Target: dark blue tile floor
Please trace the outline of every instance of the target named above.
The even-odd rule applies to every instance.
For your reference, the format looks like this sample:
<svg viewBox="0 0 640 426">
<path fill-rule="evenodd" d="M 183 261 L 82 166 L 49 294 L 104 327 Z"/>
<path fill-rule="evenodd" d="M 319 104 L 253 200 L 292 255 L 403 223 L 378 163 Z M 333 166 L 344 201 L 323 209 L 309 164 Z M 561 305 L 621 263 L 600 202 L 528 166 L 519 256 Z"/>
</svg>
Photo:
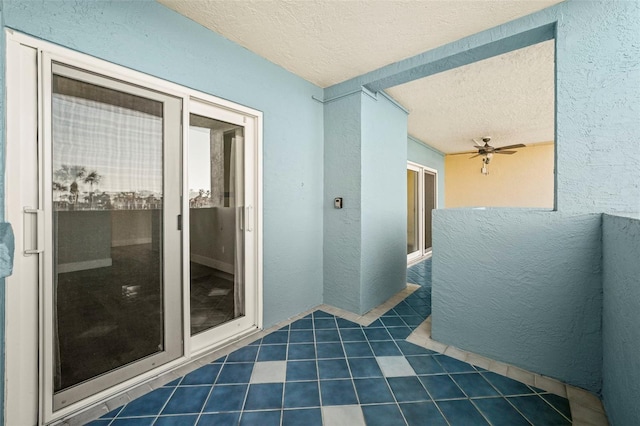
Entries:
<svg viewBox="0 0 640 426">
<path fill-rule="evenodd" d="M 568 400 L 406 342 L 405 338 L 431 313 L 430 259 L 408 268 L 408 281 L 420 285 L 419 289 L 366 328 L 319 310 L 185 376 L 147 394 L 105 415 L 91 425 L 302 425 L 306 426 L 339 424 L 360 425 L 506 425 L 571 425 Z"/>
</svg>

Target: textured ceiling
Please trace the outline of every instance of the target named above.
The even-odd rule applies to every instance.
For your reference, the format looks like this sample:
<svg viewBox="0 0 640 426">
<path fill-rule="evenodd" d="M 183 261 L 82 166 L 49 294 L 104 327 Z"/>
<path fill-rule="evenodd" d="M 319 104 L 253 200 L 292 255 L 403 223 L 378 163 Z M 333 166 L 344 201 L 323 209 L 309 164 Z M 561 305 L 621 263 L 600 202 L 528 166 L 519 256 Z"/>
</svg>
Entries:
<svg viewBox="0 0 640 426">
<path fill-rule="evenodd" d="M 491 136 L 493 147 L 522 143 L 527 144 L 554 141 L 554 45 L 552 40 L 525 48 L 391 88 L 385 91 L 410 110 L 408 125 L 410 134 L 445 153 L 452 153 L 468 151 L 473 148 L 472 138 L 478 139 L 486 135 Z"/>
<path fill-rule="evenodd" d="M 349 1 L 311 0 L 284 1 L 280 0 L 157 0 L 161 3 L 313 83 L 326 87 L 520 17 L 560 2 L 562 0 L 473 0 L 465 1 L 407 0 L 355 0 Z"/>
<path fill-rule="evenodd" d="M 563 0 L 350 0 L 157 0 L 163 4 L 311 82 L 326 87 L 534 12 Z M 462 152 L 474 148 L 471 139 L 491 135 L 495 146 L 519 143 L 527 144 L 553 140 L 553 69 L 554 55 L 552 41 L 541 44 L 388 89 L 387 92 L 411 112 L 408 126 L 409 134 L 446 153 Z"/>
</svg>

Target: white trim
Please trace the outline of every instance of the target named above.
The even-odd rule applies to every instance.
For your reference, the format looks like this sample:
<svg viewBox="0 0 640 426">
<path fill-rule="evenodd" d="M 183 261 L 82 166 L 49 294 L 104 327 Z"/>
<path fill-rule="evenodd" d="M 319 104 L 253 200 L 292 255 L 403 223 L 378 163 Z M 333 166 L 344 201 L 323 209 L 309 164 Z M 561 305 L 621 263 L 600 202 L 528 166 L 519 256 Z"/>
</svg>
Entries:
<svg viewBox="0 0 640 426">
<path fill-rule="evenodd" d="M 438 197 L 438 172 L 436 169 L 411 161 L 407 161 L 407 170 L 411 170 L 417 172 L 419 176 L 418 189 L 419 217 L 419 245 L 420 249 L 408 254 L 407 255 L 407 264 L 412 265 L 427 258 L 431 257 L 432 253 L 432 247 L 424 247 L 425 243 L 424 238 L 424 224 L 426 216 L 424 194 L 424 178 L 426 173 L 434 176 L 434 205 L 436 209 L 439 208 Z"/>
<path fill-rule="evenodd" d="M 262 301 L 260 297 L 261 277 L 258 271 L 258 263 L 261 259 L 261 250 L 258 250 L 258 232 L 261 236 L 261 227 L 257 224 L 256 215 L 245 214 L 245 260 L 245 315 L 209 330 L 207 330 L 190 337 L 190 350 L 195 353 L 200 353 L 214 346 L 219 339 L 233 336 L 239 330 L 252 327 L 261 328 L 261 320 Z M 256 210 L 258 195 L 261 191 L 261 176 L 256 175 L 259 167 L 257 159 L 261 149 L 261 141 L 258 136 L 257 129 L 258 118 L 227 108 L 222 108 L 214 103 L 209 97 L 200 95 L 199 97 L 191 97 L 189 101 L 189 112 L 202 116 L 234 124 L 243 127 L 245 133 L 244 137 L 245 145 L 244 155 L 245 211 Z M 183 171 L 184 193 L 188 194 L 188 141 L 183 148 L 185 171 Z M 189 257 L 203 261 L 207 258 L 201 256 L 185 255 L 183 260 L 184 282 L 189 283 Z M 189 247 L 190 234 L 183 232 L 183 243 L 185 247 Z M 183 197 L 183 207 L 189 212 L 187 197 Z M 190 325 L 190 317 L 185 316 L 185 322 Z M 233 265 L 228 265 L 232 268 L 226 272 L 233 272 Z M 185 122 L 189 123 L 189 117 L 185 116 Z M 187 224 L 190 219 L 186 217 Z"/>
<path fill-rule="evenodd" d="M 38 392 L 39 387 L 38 368 L 38 289 L 36 284 L 39 278 L 39 255 L 24 256 L 23 251 L 28 247 L 23 236 L 30 227 L 23 211 L 24 206 L 38 207 L 38 196 L 31 197 L 26 188 L 33 183 L 22 179 L 22 173 L 38 173 L 37 161 L 32 160 L 37 157 L 37 127 L 25 122 L 21 117 L 38 114 L 37 91 L 32 80 L 37 78 L 36 49 L 23 49 L 15 40 L 7 39 L 6 50 L 6 135 L 5 188 L 12 188 L 6 191 L 5 218 L 12 224 L 15 234 L 15 253 L 13 274 L 5 279 L 5 374 L 4 391 L 5 423 L 9 425 L 37 424 L 39 415 Z M 19 141 L 32 141 L 22 147 Z"/>
<path fill-rule="evenodd" d="M 144 237 L 140 238 L 121 240 L 113 240 L 111 243 L 111 247 L 117 247 L 134 245 L 151 244 L 152 242 L 152 238 L 150 237 Z"/>
<path fill-rule="evenodd" d="M 252 249 L 255 256 L 255 293 L 251 299 L 255 314 L 219 327 L 220 340 L 193 352 L 189 333 L 189 282 L 183 280 L 183 309 L 184 355 L 177 359 L 59 410 L 53 413 L 51 400 L 39 404 L 37 395 L 46 388 L 42 378 L 38 379 L 33 364 L 37 362 L 41 372 L 44 365 L 51 365 L 51 355 L 42 354 L 34 356 L 33 363 L 24 362 L 25 357 L 20 355 L 29 352 L 22 344 L 13 345 L 20 334 L 22 343 L 29 343 L 30 337 L 22 333 L 27 327 L 37 331 L 37 324 L 42 324 L 47 313 L 42 314 L 42 308 L 38 309 L 38 323 L 33 317 L 30 324 L 19 322 L 30 310 L 26 309 L 22 316 L 6 316 L 7 341 L 5 394 L 7 401 L 14 399 L 20 403 L 5 404 L 7 414 L 4 419 L 11 420 L 15 414 L 21 415 L 20 420 L 12 424 L 42 424 L 62 419 L 157 376 L 162 372 L 174 369 L 214 348 L 227 344 L 242 335 L 254 332 L 263 327 L 263 155 L 262 112 L 152 76 L 101 60 L 6 28 L 7 65 L 7 113 L 7 182 L 19 182 L 21 174 L 19 163 L 12 162 L 20 156 L 20 149 L 16 149 L 22 137 L 20 127 L 24 121 L 21 117 L 19 94 L 13 92 L 21 85 L 14 85 L 15 80 L 25 81 L 29 78 L 22 76 L 17 54 L 21 45 L 48 54 L 66 64 L 94 71 L 102 75 L 118 79 L 125 78 L 128 83 L 155 90 L 182 99 L 183 104 L 182 123 L 188 123 L 190 99 L 200 100 L 232 113 L 243 115 L 253 123 L 244 126 L 254 134 L 253 182 L 255 189 L 254 199 L 246 205 L 253 205 L 254 224 L 252 229 L 255 245 Z M 7 313 L 18 310 L 25 298 L 22 293 L 25 289 L 19 281 L 26 269 L 17 260 L 13 276 L 7 279 Z M 6 216 L 11 223 L 22 224 L 21 199 L 16 191 L 9 191 L 7 195 Z M 188 199 L 183 186 L 181 209 L 183 213 L 183 229 L 188 229 L 188 218 L 184 214 L 188 209 Z M 42 97 L 47 91 L 39 84 L 38 111 L 44 111 Z M 185 154 L 184 148 L 188 139 L 188 125 L 183 125 L 183 159 Z M 52 273 L 50 261 L 44 265 L 45 273 L 40 268 L 40 283 L 47 272 Z M 47 236 L 45 247 L 52 247 L 52 236 Z M 37 170 L 43 170 L 47 165 L 42 163 L 42 155 L 38 155 L 41 162 Z M 43 82 L 40 64 L 38 68 L 38 81 Z M 41 195 L 50 198 L 49 191 L 40 191 Z M 22 330 L 13 333 L 18 322 Z M 29 376 L 37 377 L 29 386 Z M 43 293 L 34 299 L 42 300 Z M 47 230 L 52 225 L 49 217 Z M 38 419 L 32 420 L 39 412 Z M 45 204 L 41 198 L 39 205 Z M 36 256 L 24 259 L 37 259 Z M 22 245 L 17 242 L 16 249 Z"/>
</svg>

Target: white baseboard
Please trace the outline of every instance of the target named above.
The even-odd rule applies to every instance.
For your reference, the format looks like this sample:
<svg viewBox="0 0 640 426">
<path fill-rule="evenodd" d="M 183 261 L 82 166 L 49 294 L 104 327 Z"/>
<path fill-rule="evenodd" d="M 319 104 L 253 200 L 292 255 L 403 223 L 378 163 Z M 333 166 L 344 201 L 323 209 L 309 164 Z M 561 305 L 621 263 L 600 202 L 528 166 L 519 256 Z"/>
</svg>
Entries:
<svg viewBox="0 0 640 426">
<path fill-rule="evenodd" d="M 144 237 L 146 238 L 141 238 L 122 240 L 112 241 L 111 245 L 112 247 L 127 246 L 133 245 L 148 244 L 152 243 L 152 238 L 148 237 Z"/>
<path fill-rule="evenodd" d="M 227 263 L 214 259 L 199 255 L 195 254 L 190 255 L 192 261 L 196 263 L 216 269 L 230 274 L 234 274 L 234 265 Z"/>
<path fill-rule="evenodd" d="M 112 266 L 112 258 L 105 258 L 103 259 L 98 259 L 86 261 L 61 264 L 57 265 L 57 273 L 65 273 L 99 268 Z"/>
</svg>

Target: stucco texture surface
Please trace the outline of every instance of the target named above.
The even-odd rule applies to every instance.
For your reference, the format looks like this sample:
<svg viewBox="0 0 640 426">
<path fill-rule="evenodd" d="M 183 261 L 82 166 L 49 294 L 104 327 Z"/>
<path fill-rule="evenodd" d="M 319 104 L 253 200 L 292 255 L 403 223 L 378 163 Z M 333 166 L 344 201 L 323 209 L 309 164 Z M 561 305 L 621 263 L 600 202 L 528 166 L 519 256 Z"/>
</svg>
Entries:
<svg viewBox="0 0 640 426">
<path fill-rule="evenodd" d="M 324 195 L 323 200 L 324 222 L 324 302 L 331 305 L 354 312 L 360 312 L 361 252 L 361 228 L 362 214 L 361 185 L 361 96 L 359 92 L 324 105 L 325 140 L 324 151 Z M 337 197 L 343 197 L 343 209 L 334 209 L 333 200 Z"/>
<path fill-rule="evenodd" d="M 406 287 L 406 193 L 396 189 L 403 186 L 406 173 L 406 113 L 383 96 L 373 97 L 369 94 L 359 91 L 325 104 L 324 201 L 324 302 L 362 315 Z M 343 197 L 343 209 L 335 209 L 332 202 L 337 197 Z"/>
<path fill-rule="evenodd" d="M 604 294 L 603 307 L 603 382 L 604 405 L 612 425 L 635 425 L 640 417 L 640 362 L 638 362 L 640 350 L 640 312 L 639 308 L 640 294 L 640 239 L 640 215 L 635 218 L 604 215 L 603 220 L 603 290 Z"/>
<path fill-rule="evenodd" d="M 568 1 L 557 6 L 558 15 L 556 49 L 557 155 L 557 206 L 559 210 L 578 212 L 615 212 L 640 211 L 640 32 L 637 27 L 640 20 L 640 3 L 628 1 Z"/>
<path fill-rule="evenodd" d="M 406 162 L 407 114 L 380 94 L 375 100 L 368 96 L 363 97 L 362 114 L 363 118 L 362 141 L 362 255 L 361 265 L 362 273 L 361 297 L 362 311 L 366 313 L 406 287 L 406 214 L 407 204 L 406 191 L 397 190 L 406 185 Z"/>
<path fill-rule="evenodd" d="M 600 260 L 601 256 L 601 216 L 594 214 L 576 216 L 544 211 L 500 209 L 475 210 L 463 209 L 447 209 L 434 211 L 433 242 L 433 279 L 432 302 L 434 339 L 576 385 L 598 393 L 601 385 L 601 310 L 602 302 Z"/>
</svg>

